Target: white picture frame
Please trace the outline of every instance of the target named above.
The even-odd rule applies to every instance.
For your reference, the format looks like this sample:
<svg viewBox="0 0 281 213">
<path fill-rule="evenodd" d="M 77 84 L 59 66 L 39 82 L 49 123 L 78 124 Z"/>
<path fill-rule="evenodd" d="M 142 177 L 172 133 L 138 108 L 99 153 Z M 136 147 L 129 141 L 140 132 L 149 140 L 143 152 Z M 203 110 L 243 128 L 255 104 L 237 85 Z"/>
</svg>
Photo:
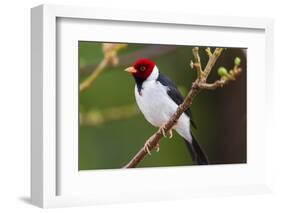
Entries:
<svg viewBox="0 0 281 213">
<path fill-rule="evenodd" d="M 31 127 L 32 131 L 31 138 L 31 203 L 44 208 L 51 207 L 85 205 L 100 203 L 107 203 L 150 200 L 173 199 L 188 197 L 214 195 L 243 194 L 270 192 L 270 175 L 268 154 L 263 153 L 262 147 L 270 147 L 266 134 L 270 134 L 270 120 L 264 116 L 260 118 L 266 126 L 266 132 L 257 131 L 257 140 L 265 139 L 261 145 L 258 141 L 257 147 L 253 146 L 249 151 L 254 156 L 251 164 L 243 165 L 234 165 L 223 168 L 213 166 L 209 168 L 196 168 L 188 169 L 184 167 L 178 168 L 144 169 L 125 170 L 101 172 L 94 174 L 83 173 L 82 179 L 77 178 L 69 173 L 71 178 L 67 180 L 59 176 L 65 165 L 58 161 L 64 162 L 60 154 L 64 147 L 58 153 L 57 137 L 58 97 L 57 92 L 61 82 L 57 78 L 58 63 L 57 58 L 57 50 L 58 23 L 59 19 L 97 21 L 101 23 L 107 21 L 118 22 L 118 26 L 128 22 L 142 25 L 151 24 L 155 26 L 163 26 L 167 28 L 175 26 L 196 26 L 202 28 L 222 29 L 227 31 L 236 30 L 255 30 L 263 34 L 260 41 L 264 42 L 259 57 L 261 65 L 260 76 L 256 75 L 257 83 L 253 83 L 253 88 L 258 88 L 261 94 L 259 106 L 253 109 L 256 99 L 250 101 L 251 118 L 258 114 L 265 107 L 265 103 L 272 103 L 270 92 L 272 85 L 268 83 L 273 71 L 273 21 L 269 19 L 207 16 L 200 15 L 155 13 L 144 11 L 126 11 L 96 8 L 91 8 L 67 6 L 42 5 L 31 9 L 31 27 L 32 80 Z M 99 178 L 98 180 L 106 179 L 110 175 L 117 181 L 124 178 L 127 182 L 126 186 L 116 187 L 111 183 L 109 188 L 105 189 L 105 183 L 100 182 L 95 195 L 86 193 L 87 188 L 76 194 L 72 192 L 84 187 L 78 182 L 70 182 L 76 179 L 81 182 Z M 187 175 L 189 171 L 190 180 L 198 180 L 192 183 L 193 187 L 187 184 L 183 186 L 184 178 L 176 179 L 179 173 Z M 164 173 L 168 175 L 156 184 L 146 184 L 151 178 Z M 203 177 L 215 172 L 211 178 L 214 184 L 209 183 L 203 184 L 198 176 Z M 129 180 L 139 178 L 139 174 L 142 174 L 143 183 L 136 187 L 134 182 L 129 184 Z M 65 182 L 68 193 L 60 194 L 59 185 Z M 261 130 L 262 126 L 250 121 L 256 130 Z M 229 176 L 233 173 L 240 174 L 229 180 Z M 254 161 L 261 156 L 259 167 Z M 138 41 L 139 37 L 132 35 L 132 41 Z M 146 187 L 150 187 L 152 191 L 148 196 Z M 76 165 L 69 164 L 70 172 Z M 256 86 L 260 81 L 263 86 Z M 179 185 L 170 183 L 178 181 Z M 190 171 L 197 175 L 190 175 Z"/>
</svg>

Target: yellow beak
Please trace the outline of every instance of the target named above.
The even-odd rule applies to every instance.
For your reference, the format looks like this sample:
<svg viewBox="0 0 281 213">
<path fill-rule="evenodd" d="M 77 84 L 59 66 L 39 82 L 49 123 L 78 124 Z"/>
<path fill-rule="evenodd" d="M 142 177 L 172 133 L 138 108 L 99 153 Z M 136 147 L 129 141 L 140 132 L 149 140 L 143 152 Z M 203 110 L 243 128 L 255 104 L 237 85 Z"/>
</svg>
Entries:
<svg viewBox="0 0 281 213">
<path fill-rule="evenodd" d="M 127 68 L 123 71 L 125 71 L 129 73 L 135 73 L 138 71 L 133 67 L 132 66 Z"/>
</svg>

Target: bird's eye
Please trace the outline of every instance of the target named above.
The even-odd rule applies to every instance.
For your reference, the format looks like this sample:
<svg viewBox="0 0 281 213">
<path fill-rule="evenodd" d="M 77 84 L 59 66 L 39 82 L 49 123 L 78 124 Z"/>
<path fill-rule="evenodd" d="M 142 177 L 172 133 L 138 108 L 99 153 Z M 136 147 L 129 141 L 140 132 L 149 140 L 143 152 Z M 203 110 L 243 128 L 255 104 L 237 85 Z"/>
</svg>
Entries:
<svg viewBox="0 0 281 213">
<path fill-rule="evenodd" d="M 141 70 L 142 72 L 146 70 L 146 67 L 145 66 L 141 66 L 140 68 L 140 72 Z"/>
</svg>

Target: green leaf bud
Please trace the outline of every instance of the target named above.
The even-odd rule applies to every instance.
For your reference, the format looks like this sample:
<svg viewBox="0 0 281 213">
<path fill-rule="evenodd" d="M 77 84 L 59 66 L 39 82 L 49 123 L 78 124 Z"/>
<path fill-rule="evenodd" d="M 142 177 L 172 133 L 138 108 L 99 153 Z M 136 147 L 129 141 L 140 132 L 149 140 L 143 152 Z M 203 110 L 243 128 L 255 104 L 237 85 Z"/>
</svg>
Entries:
<svg viewBox="0 0 281 213">
<path fill-rule="evenodd" d="M 241 59 L 238 57 L 237 56 L 234 60 L 234 64 L 237 66 L 240 66 L 241 62 Z"/>
<path fill-rule="evenodd" d="M 220 67 L 218 70 L 218 75 L 222 77 L 228 77 L 229 75 L 227 69 L 224 67 Z"/>
</svg>

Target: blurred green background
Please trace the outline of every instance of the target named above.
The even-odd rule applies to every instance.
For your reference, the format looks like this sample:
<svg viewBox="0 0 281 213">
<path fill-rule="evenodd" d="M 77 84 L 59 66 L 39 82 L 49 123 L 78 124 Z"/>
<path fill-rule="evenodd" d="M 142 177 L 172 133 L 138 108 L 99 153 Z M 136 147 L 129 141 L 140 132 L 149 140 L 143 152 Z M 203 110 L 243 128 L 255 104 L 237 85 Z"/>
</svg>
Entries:
<svg viewBox="0 0 281 213">
<path fill-rule="evenodd" d="M 119 63 L 116 67 L 110 66 L 103 72 L 89 89 L 80 93 L 79 103 L 80 109 L 79 152 L 79 170 L 122 168 L 134 156 L 144 143 L 157 129 L 147 122 L 136 106 L 134 94 L 134 78 L 122 70 L 133 64 L 136 59 L 143 57 L 149 58 L 155 61 L 159 69 L 174 81 L 183 95 L 187 94 L 192 82 L 196 77 L 196 72 L 190 68 L 189 64 L 192 59 L 192 46 L 158 45 L 144 44 L 130 44 L 119 52 Z M 203 91 L 195 98 L 191 108 L 194 120 L 197 126 L 193 131 L 198 140 L 208 157 L 211 164 L 246 163 L 246 49 L 238 48 L 227 48 L 218 60 L 209 78 L 210 83 L 218 78 L 217 67 L 224 66 L 230 70 L 233 66 L 233 61 L 236 56 L 241 57 L 243 73 L 235 82 L 231 82 L 223 88 L 212 91 Z M 162 138 L 160 145 L 160 152 L 153 151 L 151 156 L 147 156 L 137 167 L 145 167 L 172 166 L 193 165 L 189 153 L 182 139 L 175 132 L 172 139 Z M 79 41 L 79 71 L 80 83 L 85 80 L 103 58 L 102 43 Z M 208 57 L 204 51 L 205 47 L 200 47 L 200 54 L 203 67 L 207 64 Z"/>
</svg>

